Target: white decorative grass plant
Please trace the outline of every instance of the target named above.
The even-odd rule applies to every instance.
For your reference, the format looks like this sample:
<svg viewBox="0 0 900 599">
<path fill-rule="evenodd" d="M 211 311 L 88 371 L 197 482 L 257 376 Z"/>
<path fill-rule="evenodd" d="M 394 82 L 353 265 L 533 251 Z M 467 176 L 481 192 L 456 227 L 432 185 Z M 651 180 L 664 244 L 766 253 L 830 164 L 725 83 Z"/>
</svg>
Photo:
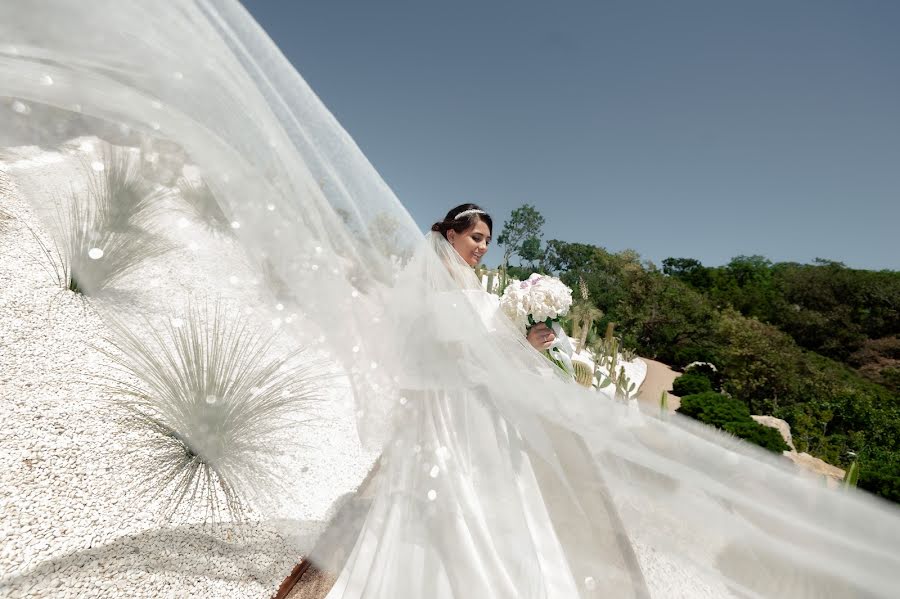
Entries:
<svg viewBox="0 0 900 599">
<path fill-rule="evenodd" d="M 116 284 L 124 276 L 130 273 L 146 260 L 157 257 L 167 252 L 172 247 L 153 232 L 153 215 L 167 195 L 166 191 L 149 184 L 141 177 L 135 161 L 126 150 L 110 149 L 98 160 L 86 165 L 89 170 L 87 190 L 83 196 L 72 192 L 68 201 L 57 207 L 55 232 L 52 244 L 47 244 L 35 235 L 52 268 L 51 273 L 61 288 L 83 294 L 100 294 Z"/>
<path fill-rule="evenodd" d="M 281 475 L 277 461 L 291 428 L 308 421 L 308 408 L 319 399 L 324 380 L 316 363 L 310 363 L 300 351 L 273 358 L 275 337 L 258 332 L 237 313 L 228 312 L 217 304 L 212 308 L 189 307 L 181 317 L 172 319 L 161 327 L 148 326 L 146 339 L 119 321 L 111 322 L 113 351 L 108 352 L 121 369 L 110 385 L 125 396 L 118 406 L 125 410 L 130 426 L 149 433 L 135 450 L 140 467 L 135 469 L 137 490 L 151 499 L 162 498 L 164 519 L 172 519 L 186 503 L 188 511 L 200 508 L 214 524 L 221 522 L 226 511 L 232 521 L 239 521 L 247 508 L 279 493 Z"/>
</svg>

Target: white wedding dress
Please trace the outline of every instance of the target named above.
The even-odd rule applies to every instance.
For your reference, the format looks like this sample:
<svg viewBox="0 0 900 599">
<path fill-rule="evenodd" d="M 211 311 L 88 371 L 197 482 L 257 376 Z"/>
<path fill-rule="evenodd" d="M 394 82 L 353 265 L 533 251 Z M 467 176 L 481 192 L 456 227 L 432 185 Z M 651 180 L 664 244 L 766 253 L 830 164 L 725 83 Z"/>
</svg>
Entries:
<svg viewBox="0 0 900 599">
<path fill-rule="evenodd" d="M 288 290 L 286 304 L 246 306 L 256 322 L 278 322 L 284 335 L 301 344 L 320 338 L 351 380 L 362 441 L 383 450 L 371 505 L 362 528 L 337 518 L 331 528 L 347 527 L 346 559 L 331 598 L 466 598 L 647 597 L 649 562 L 668 565 L 655 579 L 688 577 L 720 596 L 814 599 L 825 597 L 893 597 L 900 586 L 900 517 L 896 507 L 859 492 L 835 492 L 799 475 L 778 456 L 766 455 L 730 437 L 680 419 L 630 418 L 626 408 L 561 377 L 503 318 L 487 318 L 475 276 L 440 239 L 426 238 L 350 138 L 244 9 L 232 0 L 97 0 L 75 3 L 66 0 L 0 1 L 0 95 L 14 100 L 16 135 L 44 145 L 71 130 L 128 145 L 137 136 L 153 146 L 152 161 L 187 160 L 202 176 L 230 222 L 242 255 L 217 260 L 218 279 L 197 277 L 207 294 L 226 293 L 232 280 L 265 291 Z M 95 308 L 139 330 L 151 318 L 169 319 L 169 314 L 135 314 L 132 304 L 154 299 L 152 288 L 137 285 L 127 293 L 113 294 Z M 303 501 L 303 483 L 276 498 L 287 504 Z M 27 198 L 37 207 L 49 202 L 37 190 Z M 191 305 L 188 297 L 166 297 L 167 302 Z M 185 238 L 185 256 L 198 250 Z M 285 522 L 273 508 L 271 522 Z"/>
<path fill-rule="evenodd" d="M 570 562 L 556 528 L 566 535 L 575 533 L 566 529 L 566 506 L 559 495 L 546 493 L 560 483 L 521 438 L 477 387 L 439 390 L 419 385 L 413 376 L 401 390 L 403 405 L 397 436 L 382 456 L 375 497 L 351 554 L 329 597 L 510 597 L 579 597 L 588 589 L 606 596 L 635 596 L 641 580 L 619 580 L 620 567 L 610 580 L 603 580 L 602 568 L 593 570 L 594 577 L 576 569 L 578 565 Z M 475 282 L 471 272 L 440 235 L 430 233 L 428 245 L 454 273 L 454 280 L 470 288 L 439 292 L 438 308 L 449 314 L 468 304 L 488 335 L 512 326 L 500 310 L 497 296 L 472 287 Z M 479 344 L 479 338 L 464 338 L 465 327 L 447 326 L 433 339 L 418 337 L 423 344 Z M 619 567 L 625 565 L 617 535 L 609 535 L 602 554 Z M 540 376 L 555 378 L 554 369 L 545 366 Z M 598 508 L 593 515 L 608 520 L 613 516 Z M 588 465 L 589 455 L 575 456 Z M 559 430 L 559 444 L 568 436 Z M 603 522 L 604 533 L 611 523 Z"/>
</svg>

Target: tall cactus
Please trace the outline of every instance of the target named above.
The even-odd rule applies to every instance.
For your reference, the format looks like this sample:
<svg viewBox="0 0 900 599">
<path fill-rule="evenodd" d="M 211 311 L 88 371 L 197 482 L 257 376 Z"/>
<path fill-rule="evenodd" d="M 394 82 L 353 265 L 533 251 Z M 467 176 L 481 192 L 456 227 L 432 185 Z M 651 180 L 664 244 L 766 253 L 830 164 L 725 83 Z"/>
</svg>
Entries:
<svg viewBox="0 0 900 599">
<path fill-rule="evenodd" d="M 854 460 L 844 476 L 843 487 L 845 488 L 856 487 L 857 485 L 859 474 L 859 467 L 858 460 Z"/>
<path fill-rule="evenodd" d="M 581 385 L 589 388 L 593 386 L 593 382 L 594 374 L 588 365 L 581 361 L 573 360 L 572 364 L 574 368 L 575 379 Z"/>
</svg>

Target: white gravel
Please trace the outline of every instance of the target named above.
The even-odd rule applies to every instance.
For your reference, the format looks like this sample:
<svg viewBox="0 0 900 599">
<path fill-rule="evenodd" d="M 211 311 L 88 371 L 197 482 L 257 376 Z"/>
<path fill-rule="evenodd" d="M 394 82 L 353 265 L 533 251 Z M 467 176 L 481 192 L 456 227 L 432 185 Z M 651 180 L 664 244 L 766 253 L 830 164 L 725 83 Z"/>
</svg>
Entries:
<svg viewBox="0 0 900 599">
<path fill-rule="evenodd" d="M 270 596 L 310 544 L 337 498 L 356 489 L 376 457 L 359 450 L 349 392 L 340 379 L 333 382 L 316 411 L 317 423 L 294 431 L 307 449 L 288 477 L 293 489 L 290 522 L 259 522 L 238 533 L 225 526 L 214 532 L 200 525 L 200 514 L 189 514 L 181 525 L 162 525 L 157 520 L 158 506 L 135 501 L 129 491 L 135 460 L 127 445 L 134 436 L 106 404 L 116 397 L 91 381 L 110 371 L 110 359 L 93 348 L 101 343 L 106 327 L 88 303 L 54 285 L 45 257 L 30 231 L 46 236 L 43 222 L 23 199 L 23 191 L 48 197 L 78 185 L 77 143 L 67 151 L 49 152 L 33 148 L 5 149 L 0 164 L 0 208 L 12 217 L 0 220 L 0 503 L 0 597 L 178 597 L 241 598 Z M 153 280 L 154 290 L 135 310 L 159 309 L 167 296 L 204 288 L 223 275 L 200 255 L 175 255 L 150 265 L 157 275 L 142 274 L 139 285 Z M 231 301 L 259 306 L 259 297 L 240 295 L 251 286 L 235 285 Z M 209 235 L 200 226 L 171 226 L 170 235 Z M 228 238 L 207 251 L 227 251 Z M 209 238 L 198 246 L 209 248 Z"/>
<path fill-rule="evenodd" d="M 30 231 L 46 237 L 44 223 L 18 190 L 49 199 L 40 209 L 51 210 L 50 197 L 78 185 L 79 159 L 92 144 L 77 140 L 57 153 L 33 148 L 5 149 L 0 156 L 0 208 L 12 218 L 0 218 L 0 515 L 0 594 L 4 597 L 116 597 L 127 598 L 206 597 L 219 599 L 269 597 L 322 527 L 336 499 L 357 487 L 377 457 L 358 448 L 349 390 L 337 379 L 319 405 L 318 424 L 296 430 L 307 449 L 304 459 L 294 461 L 289 479 L 294 488 L 293 525 L 261 521 L 238 534 L 226 526 L 214 533 L 200 525 L 200 515 L 190 515 L 178 526 L 159 524 L 156 506 L 135 502 L 128 491 L 135 463 L 127 445 L 136 433 L 129 431 L 107 406 L 113 396 L 90 381 L 110 370 L 110 360 L 95 349 L 105 334 L 105 326 L 88 303 L 54 285 L 46 259 Z M 157 261 L 134 284 L 147 285 L 135 310 L 159 310 L 171 296 L 210 288 L 229 293 L 236 305 L 256 306 L 268 300 L 252 294 L 252 285 L 228 283 L 222 265 L 239 259 L 234 244 L 174 216 L 167 233 L 179 241 L 206 235 L 194 250 Z M 724 589 L 709 589 L 698 577 L 639 542 L 635 546 L 654 598 L 722 597 Z M 639 386 L 646 374 L 646 364 L 638 360 L 623 364 L 629 377 Z"/>
</svg>

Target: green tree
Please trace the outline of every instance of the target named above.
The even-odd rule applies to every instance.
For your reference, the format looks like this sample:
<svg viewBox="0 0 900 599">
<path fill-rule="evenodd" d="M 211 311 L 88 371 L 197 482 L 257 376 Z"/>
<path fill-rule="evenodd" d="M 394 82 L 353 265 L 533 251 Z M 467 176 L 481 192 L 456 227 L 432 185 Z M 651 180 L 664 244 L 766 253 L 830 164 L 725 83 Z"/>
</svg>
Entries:
<svg viewBox="0 0 900 599">
<path fill-rule="evenodd" d="M 548 241 L 544 257 L 544 267 L 548 271 L 577 280 L 579 275 L 587 272 L 590 268 L 593 260 L 598 252 L 604 252 L 601 248 L 590 244 L 578 243 L 572 243 L 554 239 Z"/>
<path fill-rule="evenodd" d="M 746 318 L 734 310 L 729 309 L 722 312 L 718 327 L 720 364 L 726 372 L 723 388 L 746 403 L 753 414 L 770 413 L 781 405 L 796 398 L 804 361 L 802 351 L 791 338 L 773 326 L 752 318 Z"/>
<path fill-rule="evenodd" d="M 674 258 L 670 257 L 662 260 L 663 272 L 665 275 L 674 277 L 679 279 L 699 290 L 707 290 L 710 286 L 712 280 L 709 269 L 703 266 L 701 262 L 695 259 L 687 258 Z"/>
<path fill-rule="evenodd" d="M 529 261 L 532 269 L 533 270 L 537 268 L 537 263 L 541 260 L 543 253 L 541 246 L 541 241 L 536 237 L 531 237 L 522 242 L 519 253 L 521 259 Z"/>
<path fill-rule="evenodd" d="M 531 204 L 525 204 L 512 211 L 509 220 L 504 223 L 502 230 L 497 239 L 498 244 L 504 247 L 503 263 L 508 267 L 510 258 L 514 255 L 522 256 L 523 251 L 527 253 L 534 248 L 531 239 L 538 240 L 538 250 L 542 233 L 542 228 L 545 223 L 544 217 Z M 531 244 L 526 248 L 522 247 L 527 243 Z"/>
</svg>

